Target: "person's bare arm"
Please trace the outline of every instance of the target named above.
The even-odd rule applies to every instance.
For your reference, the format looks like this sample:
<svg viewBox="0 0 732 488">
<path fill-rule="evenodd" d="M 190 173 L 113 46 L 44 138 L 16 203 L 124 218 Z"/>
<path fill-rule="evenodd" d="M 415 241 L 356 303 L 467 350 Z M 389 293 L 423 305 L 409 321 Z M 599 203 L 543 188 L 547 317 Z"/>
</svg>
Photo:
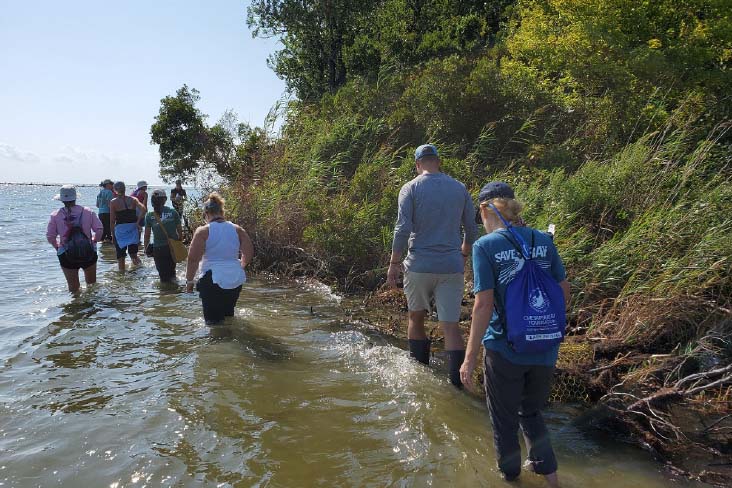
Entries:
<svg viewBox="0 0 732 488">
<path fill-rule="evenodd" d="M 476 364 L 482 341 L 493 314 L 494 296 L 494 291 L 491 289 L 476 293 L 473 311 L 469 337 L 465 355 L 465 359 L 460 369 L 461 382 L 468 388 L 472 390 L 472 382 L 471 377 Z"/>
<path fill-rule="evenodd" d="M 151 228 L 150 226 L 145 226 L 144 239 L 144 245 L 143 250 L 147 250 L 147 248 L 150 242 Z"/>
<path fill-rule="evenodd" d="M 109 207 L 110 205 L 110 231 L 113 244 L 115 241 L 116 243 L 115 232 L 116 214 L 115 205 L 115 200 L 111 201 Z"/>
<path fill-rule="evenodd" d="M 205 243 L 208 237 L 208 226 L 207 225 L 198 228 L 195 232 L 190 245 L 188 253 L 186 275 L 186 291 L 191 292 L 193 291 L 193 281 L 201 260 L 205 251 Z"/>
<path fill-rule="evenodd" d="M 138 200 L 138 199 L 134 197 L 129 197 L 133 200 L 133 204 L 139 209 L 143 212 L 143 215 L 147 213 L 147 209 L 145 205 Z"/>
<path fill-rule="evenodd" d="M 236 228 L 240 243 L 241 261 L 241 265 L 243 269 L 252 261 L 254 253 L 254 248 L 251 239 L 248 234 L 244 229 L 237 225 Z"/>
</svg>

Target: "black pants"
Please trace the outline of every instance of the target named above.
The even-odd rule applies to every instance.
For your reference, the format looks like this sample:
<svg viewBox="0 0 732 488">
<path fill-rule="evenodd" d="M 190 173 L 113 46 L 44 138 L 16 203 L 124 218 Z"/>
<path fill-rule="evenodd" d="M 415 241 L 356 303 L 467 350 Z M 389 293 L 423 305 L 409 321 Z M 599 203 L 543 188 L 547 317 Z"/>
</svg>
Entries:
<svg viewBox="0 0 732 488">
<path fill-rule="evenodd" d="M 554 368 L 547 366 L 525 366 L 513 364 L 494 351 L 486 350 L 484 362 L 486 399 L 489 408 L 499 469 L 507 478 L 512 479 L 519 475 L 521 470 L 521 453 L 518 436 L 518 428 L 521 427 L 528 451 L 528 459 L 537 474 L 545 475 L 554 473 L 557 469 L 557 462 L 541 412 L 549 397 Z"/>
<path fill-rule="evenodd" d="M 199 280 L 196 287 L 202 302 L 204 318 L 207 325 L 212 325 L 217 324 L 223 321 L 226 316 L 234 316 L 235 306 L 241 291 L 242 285 L 234 289 L 223 289 L 212 281 L 212 273 L 209 269 Z"/>
<path fill-rule="evenodd" d="M 92 266 L 97 263 L 98 257 L 97 253 L 94 253 L 94 256 L 82 263 L 71 262 L 65 252 L 60 255 L 58 255 L 58 259 L 62 268 L 71 269 L 73 270 L 84 269 L 84 270 Z"/>
<path fill-rule="evenodd" d="M 99 217 L 103 225 L 103 231 L 102 240 L 111 240 L 112 236 L 111 237 L 110 213 L 99 213 Z"/>
<path fill-rule="evenodd" d="M 153 247 L 153 257 L 161 282 L 169 282 L 175 280 L 176 264 L 171 255 L 169 246 L 165 246 L 157 247 Z"/>
<path fill-rule="evenodd" d="M 131 258 L 135 258 L 139 251 L 139 244 L 131 244 L 125 247 L 126 248 L 121 248 L 117 245 L 117 241 L 115 239 L 115 243 L 116 253 L 117 259 L 121 259 L 125 257 L 127 252 Z"/>
</svg>

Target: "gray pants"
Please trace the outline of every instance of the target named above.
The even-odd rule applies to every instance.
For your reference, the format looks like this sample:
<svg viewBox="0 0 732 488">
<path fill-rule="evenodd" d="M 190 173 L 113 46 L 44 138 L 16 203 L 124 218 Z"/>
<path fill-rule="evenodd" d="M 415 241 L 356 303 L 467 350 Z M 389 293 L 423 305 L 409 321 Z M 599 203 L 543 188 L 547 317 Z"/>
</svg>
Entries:
<svg viewBox="0 0 732 488">
<path fill-rule="evenodd" d="M 521 453 L 518 436 L 518 429 L 520 424 L 528 451 L 528 459 L 531 463 L 535 473 L 545 475 L 553 473 L 557 470 L 557 462 L 541 412 L 549 396 L 554 368 L 546 366 L 525 366 L 513 364 L 494 351 L 486 350 L 485 359 L 485 380 L 486 400 L 490 413 L 499 470 L 509 479 L 517 477 L 521 471 Z"/>
</svg>

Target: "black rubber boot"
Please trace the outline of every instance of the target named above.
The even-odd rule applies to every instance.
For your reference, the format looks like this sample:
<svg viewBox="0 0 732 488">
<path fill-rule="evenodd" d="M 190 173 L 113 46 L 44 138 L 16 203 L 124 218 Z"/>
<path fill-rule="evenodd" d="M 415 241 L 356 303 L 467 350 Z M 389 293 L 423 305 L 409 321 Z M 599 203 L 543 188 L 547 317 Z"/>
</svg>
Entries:
<svg viewBox="0 0 732 488">
<path fill-rule="evenodd" d="M 460 378 L 460 369 L 464 361 L 465 357 L 465 350 L 454 350 L 450 351 L 446 351 L 448 358 L 449 374 L 449 378 L 451 383 L 458 388 L 462 388 L 462 384 Z"/>
<path fill-rule="evenodd" d="M 423 340 L 419 340 L 409 339 L 410 356 L 420 362 L 424 364 L 429 365 L 430 353 L 430 349 L 431 341 L 428 339 Z"/>
</svg>

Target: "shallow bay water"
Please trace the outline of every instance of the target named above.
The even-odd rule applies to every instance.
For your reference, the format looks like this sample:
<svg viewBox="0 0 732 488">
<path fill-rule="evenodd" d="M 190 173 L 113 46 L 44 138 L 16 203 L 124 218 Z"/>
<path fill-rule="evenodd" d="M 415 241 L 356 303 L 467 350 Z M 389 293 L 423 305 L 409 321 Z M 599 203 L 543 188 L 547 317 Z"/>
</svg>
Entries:
<svg viewBox="0 0 732 488">
<path fill-rule="evenodd" d="M 152 260 L 124 274 L 117 273 L 112 246 L 101 247 L 97 285 L 72 297 L 68 292 L 54 252 L 44 237 L 48 214 L 60 204 L 51 200 L 57 188 L 0 184 L 0 266 L 5 275 L 0 304 L 0 487 L 140 487 L 145 486 L 338 487 L 457 487 L 544 486 L 539 478 L 526 473 L 518 484 L 505 485 L 497 474 L 487 411 L 481 402 L 450 387 L 443 375 L 409 360 L 400 342 L 344 319 L 338 298 L 325 289 L 261 277 L 252 279 L 243 289 L 234 319 L 214 331 L 203 324 L 198 297 L 158 283 Z M 673 479 L 647 453 L 578 426 L 575 409 L 555 404 L 546 414 L 558 455 L 564 487 L 642 487 L 693 486 L 686 481 Z M 81 188 L 81 204 L 93 205 L 97 188 Z"/>
</svg>

